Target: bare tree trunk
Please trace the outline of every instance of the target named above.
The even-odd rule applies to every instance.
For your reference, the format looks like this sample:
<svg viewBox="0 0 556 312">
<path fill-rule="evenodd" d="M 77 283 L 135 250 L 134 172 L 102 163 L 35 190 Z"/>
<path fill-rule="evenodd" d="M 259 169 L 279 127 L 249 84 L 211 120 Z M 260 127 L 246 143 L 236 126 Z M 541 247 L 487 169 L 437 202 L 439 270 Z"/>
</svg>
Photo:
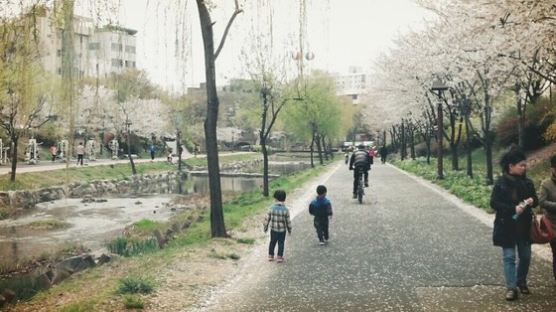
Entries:
<svg viewBox="0 0 556 312">
<path fill-rule="evenodd" d="M 470 132 L 471 130 L 469 126 L 470 121 L 468 116 L 465 117 L 466 138 L 466 151 L 467 165 L 466 163 L 467 169 L 467 176 L 471 177 L 472 178 L 473 177 L 472 160 L 471 136 Z"/>
<path fill-rule="evenodd" d="M 406 129 L 405 122 L 402 118 L 401 131 L 401 150 L 400 154 L 401 156 L 401 160 L 405 160 L 407 155 L 406 138 Z"/>
<path fill-rule="evenodd" d="M 220 175 L 216 129 L 217 125 L 219 102 L 217 94 L 215 78 L 215 60 L 212 23 L 210 15 L 203 0 L 197 0 L 199 15 L 204 46 L 207 99 L 207 116 L 204 123 L 209 179 L 211 233 L 212 237 L 226 237 L 227 235 L 224 220 L 222 203 Z"/>
<path fill-rule="evenodd" d="M 13 145 L 12 148 L 11 167 L 10 180 L 11 182 L 15 182 L 16 176 L 17 163 L 18 145 L 19 137 L 17 136 L 12 135 L 11 140 Z"/>
<path fill-rule="evenodd" d="M 416 159 L 415 140 L 414 125 L 410 125 L 410 127 L 411 127 L 409 132 L 410 136 L 410 153 L 412 160 L 414 160 Z"/>
<path fill-rule="evenodd" d="M 329 159 L 329 147 L 328 149 L 326 142 L 324 134 L 322 137 L 321 135 L 321 140 L 324 154 L 324 158 L 327 162 Z"/>
<path fill-rule="evenodd" d="M 319 134 L 317 134 L 316 137 L 315 141 L 317 146 L 317 149 L 319 160 L 320 165 L 323 165 L 324 161 L 323 160 L 323 153 L 321 143 L 321 138 Z"/>
<path fill-rule="evenodd" d="M 137 171 L 135 166 L 134 161 L 131 154 L 131 133 L 129 127 L 129 125 L 127 125 L 127 147 L 128 159 L 129 159 L 132 171 L 132 174 L 135 175 L 137 174 Z"/>
<path fill-rule="evenodd" d="M 311 164 L 311 168 L 314 168 L 314 155 L 313 157 L 314 151 L 315 137 L 315 133 L 313 130 L 312 136 L 312 140 L 310 146 L 310 154 Z"/>
<path fill-rule="evenodd" d="M 263 156 L 263 196 L 268 197 L 269 195 L 269 181 L 268 172 L 269 168 L 268 163 L 268 151 L 267 147 L 266 138 L 263 132 L 263 130 L 262 130 L 258 133 L 260 133 L 260 141 L 261 149 Z M 264 126 L 261 128 L 264 129 Z"/>
</svg>

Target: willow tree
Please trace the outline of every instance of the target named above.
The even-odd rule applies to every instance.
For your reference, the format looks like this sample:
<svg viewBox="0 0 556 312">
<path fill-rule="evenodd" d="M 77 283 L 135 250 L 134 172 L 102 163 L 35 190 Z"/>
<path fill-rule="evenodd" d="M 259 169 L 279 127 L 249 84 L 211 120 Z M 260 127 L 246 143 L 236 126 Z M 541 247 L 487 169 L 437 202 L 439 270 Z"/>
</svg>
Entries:
<svg viewBox="0 0 556 312">
<path fill-rule="evenodd" d="M 44 8 L 36 3 L 27 12 L 15 17 L 2 18 L 0 25 L 0 126 L 5 129 L 7 134 L 11 141 L 12 145 L 10 152 L 11 166 L 10 180 L 15 182 L 18 157 L 18 146 L 20 138 L 29 132 L 29 129 L 39 127 L 48 120 L 48 115 L 43 112 L 47 102 L 47 96 L 45 91 L 48 80 L 44 78 L 40 67 L 36 21 L 37 16 L 44 14 Z"/>
<path fill-rule="evenodd" d="M 318 152 L 319 162 L 323 164 L 323 153 L 322 138 L 335 138 L 342 134 L 342 130 L 347 131 L 347 127 L 341 123 L 353 117 L 353 112 L 350 110 L 343 109 L 341 101 L 335 94 L 335 85 L 333 79 L 325 74 L 320 72 L 314 72 L 307 80 L 304 97 L 295 104 L 288 107 L 288 130 L 292 132 L 296 137 L 306 140 L 310 140 L 311 166 L 314 167 L 314 152 L 316 147 Z"/>
<path fill-rule="evenodd" d="M 223 237 L 227 236 L 223 214 L 219 164 L 217 138 L 217 126 L 219 102 L 216 86 L 216 75 L 215 62 L 222 49 L 231 26 L 237 15 L 243 12 L 239 5 L 238 0 L 235 0 L 235 9 L 227 24 L 218 47 L 215 52 L 214 45 L 213 24 L 208 7 L 211 5 L 210 1 L 200 0 L 196 0 L 200 19 L 201 30 L 203 39 L 204 51 L 206 81 L 207 103 L 207 114 L 204 125 L 209 177 L 211 233 L 212 237 Z"/>
</svg>

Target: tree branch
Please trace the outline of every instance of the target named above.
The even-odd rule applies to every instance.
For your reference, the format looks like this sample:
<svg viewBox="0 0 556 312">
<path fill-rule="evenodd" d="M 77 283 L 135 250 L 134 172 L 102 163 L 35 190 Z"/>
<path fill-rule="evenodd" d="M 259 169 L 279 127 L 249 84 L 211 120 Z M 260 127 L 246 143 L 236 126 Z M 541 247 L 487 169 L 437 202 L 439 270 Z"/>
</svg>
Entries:
<svg viewBox="0 0 556 312">
<path fill-rule="evenodd" d="M 239 8 L 238 0 L 235 0 L 235 10 L 231 17 L 230 18 L 226 27 L 219 45 L 214 55 L 214 59 L 216 60 L 223 47 L 230 28 L 237 15 L 238 15 L 243 12 L 243 10 Z"/>
</svg>

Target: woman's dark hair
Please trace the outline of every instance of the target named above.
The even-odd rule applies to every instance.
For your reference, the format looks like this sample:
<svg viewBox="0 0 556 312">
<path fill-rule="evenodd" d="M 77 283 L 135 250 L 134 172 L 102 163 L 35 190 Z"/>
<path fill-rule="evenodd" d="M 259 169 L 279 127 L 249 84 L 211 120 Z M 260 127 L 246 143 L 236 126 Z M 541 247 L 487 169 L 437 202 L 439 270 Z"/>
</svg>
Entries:
<svg viewBox="0 0 556 312">
<path fill-rule="evenodd" d="M 283 190 L 276 190 L 274 193 L 273 197 L 278 201 L 282 202 L 285 201 L 286 197 L 286 192 Z"/>
<path fill-rule="evenodd" d="M 504 154 L 500 160 L 500 165 L 502 169 L 505 173 L 508 173 L 510 164 L 514 165 L 522 161 L 526 160 L 526 158 L 525 154 L 521 151 L 517 149 L 509 149 L 511 150 Z"/>
</svg>

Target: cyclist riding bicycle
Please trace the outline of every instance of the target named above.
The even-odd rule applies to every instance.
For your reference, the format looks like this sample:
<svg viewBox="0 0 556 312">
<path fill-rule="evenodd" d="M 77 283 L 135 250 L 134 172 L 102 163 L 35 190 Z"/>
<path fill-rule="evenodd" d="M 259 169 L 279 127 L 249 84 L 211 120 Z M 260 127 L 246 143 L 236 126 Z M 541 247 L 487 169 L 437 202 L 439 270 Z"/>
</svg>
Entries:
<svg viewBox="0 0 556 312">
<path fill-rule="evenodd" d="M 373 161 L 365 149 L 365 145 L 362 144 L 358 145 L 358 150 L 354 152 L 351 156 L 349 166 L 349 170 L 354 170 L 353 196 L 353 198 L 357 198 L 358 176 L 361 171 L 364 175 L 365 187 L 369 186 L 368 185 L 368 172 Z"/>
</svg>

